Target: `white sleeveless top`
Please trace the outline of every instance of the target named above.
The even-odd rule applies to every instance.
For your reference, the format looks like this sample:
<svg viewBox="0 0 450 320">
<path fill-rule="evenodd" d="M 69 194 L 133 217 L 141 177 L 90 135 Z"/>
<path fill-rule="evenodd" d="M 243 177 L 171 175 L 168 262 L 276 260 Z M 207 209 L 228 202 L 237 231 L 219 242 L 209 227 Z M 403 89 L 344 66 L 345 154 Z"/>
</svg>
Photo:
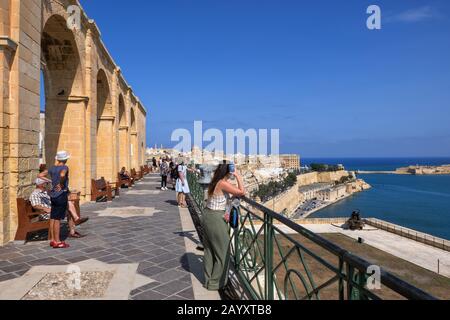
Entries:
<svg viewBox="0 0 450 320">
<path fill-rule="evenodd" d="M 223 192 L 222 191 L 222 195 L 214 194 L 208 198 L 207 204 L 207 208 L 208 208 L 215 211 L 226 211 L 229 203 L 230 197 L 227 193 Z"/>
</svg>

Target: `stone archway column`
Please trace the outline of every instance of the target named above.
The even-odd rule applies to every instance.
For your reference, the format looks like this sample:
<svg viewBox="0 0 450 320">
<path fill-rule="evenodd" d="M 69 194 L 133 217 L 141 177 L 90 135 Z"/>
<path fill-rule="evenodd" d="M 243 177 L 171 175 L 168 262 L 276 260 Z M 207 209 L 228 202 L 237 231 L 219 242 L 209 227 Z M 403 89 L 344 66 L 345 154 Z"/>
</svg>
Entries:
<svg viewBox="0 0 450 320">
<path fill-rule="evenodd" d="M 86 170 L 85 175 L 86 197 L 82 198 L 82 202 L 89 201 L 91 194 L 91 179 L 95 178 L 96 168 L 96 154 L 95 143 L 96 139 L 97 117 L 96 104 L 97 104 L 96 81 L 95 70 L 93 70 L 94 52 L 93 48 L 94 44 L 93 37 L 97 32 L 94 23 L 90 24 L 86 34 L 85 47 L 86 47 L 85 54 L 85 93 L 89 99 L 86 107 L 85 130 L 85 156 Z"/>
<path fill-rule="evenodd" d="M 98 118 L 97 150 L 97 158 L 100 154 L 100 158 L 97 161 L 97 172 L 98 178 L 103 177 L 108 181 L 113 182 L 117 180 L 114 174 L 113 176 L 114 164 L 114 128 L 115 116 L 102 116 Z"/>
<path fill-rule="evenodd" d="M 2 204 L 0 211 L 0 246 L 14 239 L 18 224 L 16 199 L 29 196 L 33 188 L 33 183 L 38 171 L 39 161 L 38 146 L 40 125 L 39 120 L 40 62 L 40 30 L 35 28 L 35 24 L 39 24 L 41 15 L 41 1 L 32 0 L 32 7 L 29 2 L 15 0 L 0 1 L 0 28 L 1 44 L 0 71 L 3 83 L 2 98 L 2 121 L 1 125 L 3 133 L 1 158 L 3 175 L 1 186 Z M 22 18 L 25 13 L 38 18 L 30 20 Z M 26 30 L 34 30 L 28 34 Z"/>
<path fill-rule="evenodd" d="M 119 171 L 124 165 L 129 172 L 130 168 L 129 159 L 130 147 L 130 141 L 129 136 L 128 134 L 129 130 L 128 126 L 120 126 L 119 129 Z"/>
<path fill-rule="evenodd" d="M 138 140 L 138 133 L 136 132 L 131 132 L 130 138 L 131 138 L 130 150 L 131 150 L 130 154 L 131 162 L 131 168 L 135 168 L 137 172 L 138 170 L 139 172 L 138 155 L 138 145 L 139 141 Z"/>
<path fill-rule="evenodd" d="M 2 95 L 0 98 L 0 154 L 6 159 L 0 162 L 0 197 L 3 201 L 0 201 L 0 246 L 10 240 L 11 236 L 11 222 L 13 218 L 10 210 L 13 205 L 13 199 L 10 199 L 10 176 L 9 158 L 10 114 L 9 116 L 10 104 L 10 65 L 18 45 L 11 39 L 5 36 L 0 36 L 0 91 Z"/>
</svg>

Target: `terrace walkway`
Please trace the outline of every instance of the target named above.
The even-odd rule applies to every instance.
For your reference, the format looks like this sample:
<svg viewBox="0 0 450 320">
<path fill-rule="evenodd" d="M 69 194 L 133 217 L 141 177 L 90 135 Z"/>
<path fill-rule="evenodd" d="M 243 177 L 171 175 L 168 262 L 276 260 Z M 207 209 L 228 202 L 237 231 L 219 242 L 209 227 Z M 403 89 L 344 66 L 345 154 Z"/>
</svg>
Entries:
<svg viewBox="0 0 450 320">
<path fill-rule="evenodd" d="M 91 221 L 78 228 L 80 232 L 88 236 L 82 239 L 68 241 L 72 248 L 64 250 L 56 250 L 49 247 L 47 241 L 23 244 L 15 243 L 0 248 L 0 291 L 7 292 L 1 289 L 20 285 L 20 278 L 34 267 L 46 266 L 91 265 L 120 265 L 127 264 L 135 267 L 134 272 L 128 273 L 127 280 L 131 283 L 130 288 L 120 287 L 129 293 L 128 299 L 144 300 L 183 299 L 187 300 L 200 299 L 219 299 L 218 295 L 204 290 L 201 285 L 202 277 L 201 252 L 195 250 L 197 238 L 188 210 L 177 208 L 174 191 L 159 191 L 159 175 L 150 175 L 130 190 L 123 190 L 120 197 L 109 203 L 86 203 L 81 208 L 83 216 L 89 216 Z M 22 294 L 2 297 L 0 292 L 0 298 L 22 299 Z"/>
</svg>

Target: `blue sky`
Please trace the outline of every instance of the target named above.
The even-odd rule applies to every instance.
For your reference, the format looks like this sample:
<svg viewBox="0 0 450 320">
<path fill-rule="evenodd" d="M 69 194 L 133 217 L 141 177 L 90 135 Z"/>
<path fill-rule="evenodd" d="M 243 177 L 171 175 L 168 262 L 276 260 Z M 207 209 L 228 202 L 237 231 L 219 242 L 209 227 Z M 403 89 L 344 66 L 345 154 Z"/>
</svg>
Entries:
<svg viewBox="0 0 450 320">
<path fill-rule="evenodd" d="M 140 0 L 118 1 L 96 0 L 81 2 L 87 13 L 99 26 L 105 43 L 130 84 L 148 109 L 148 144 L 174 145 L 170 141 L 172 131 L 177 128 L 193 129 L 193 120 L 203 120 L 205 128 L 280 128 L 282 153 L 298 153 L 306 157 L 450 156 L 450 2 L 446 0 L 417 1 L 413 0 L 379 1 L 347 0 L 343 1 L 255 0 L 172 0 L 156 1 Z M 380 5 L 382 12 L 382 30 L 372 32 L 366 28 L 366 8 L 372 4 Z"/>
</svg>

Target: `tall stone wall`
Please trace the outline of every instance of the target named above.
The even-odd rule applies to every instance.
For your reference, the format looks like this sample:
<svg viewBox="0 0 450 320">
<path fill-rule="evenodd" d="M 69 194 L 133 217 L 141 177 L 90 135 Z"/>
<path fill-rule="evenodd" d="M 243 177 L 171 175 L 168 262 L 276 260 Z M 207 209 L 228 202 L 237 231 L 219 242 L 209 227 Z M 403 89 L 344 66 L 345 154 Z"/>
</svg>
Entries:
<svg viewBox="0 0 450 320">
<path fill-rule="evenodd" d="M 301 195 L 298 191 L 298 188 L 294 187 L 273 199 L 263 203 L 264 206 L 276 212 L 281 213 L 285 212 L 289 215 L 297 208 L 301 200 Z"/>
<path fill-rule="evenodd" d="M 313 184 L 318 183 L 328 183 L 336 181 L 339 181 L 342 177 L 347 176 L 348 176 L 350 172 L 342 170 L 344 171 L 326 172 L 319 173 L 317 172 L 313 172 L 305 174 L 299 175 L 297 178 L 297 184 L 299 187 Z"/>
</svg>

